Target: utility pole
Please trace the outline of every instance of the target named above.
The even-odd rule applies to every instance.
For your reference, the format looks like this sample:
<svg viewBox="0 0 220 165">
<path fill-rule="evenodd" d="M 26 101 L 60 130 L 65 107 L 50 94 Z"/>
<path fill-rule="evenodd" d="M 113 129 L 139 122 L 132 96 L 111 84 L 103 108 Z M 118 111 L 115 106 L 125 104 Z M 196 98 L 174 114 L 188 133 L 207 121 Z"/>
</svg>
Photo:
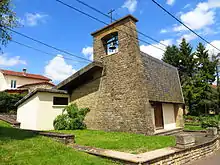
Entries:
<svg viewBox="0 0 220 165">
<path fill-rule="evenodd" d="M 109 13 L 108 14 L 110 15 L 111 23 L 113 22 L 113 13 L 115 10 L 116 9 L 111 9 Z"/>
</svg>

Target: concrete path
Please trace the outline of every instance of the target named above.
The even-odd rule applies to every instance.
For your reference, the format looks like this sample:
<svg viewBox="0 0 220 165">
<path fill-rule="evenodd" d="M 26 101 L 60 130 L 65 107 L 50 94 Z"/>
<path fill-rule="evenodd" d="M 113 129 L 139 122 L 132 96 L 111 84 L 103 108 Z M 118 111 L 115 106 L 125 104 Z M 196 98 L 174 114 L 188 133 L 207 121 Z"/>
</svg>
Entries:
<svg viewBox="0 0 220 165">
<path fill-rule="evenodd" d="M 194 162 L 188 165 L 220 165 L 220 150 L 218 151 L 214 154 L 208 157 Z"/>
</svg>

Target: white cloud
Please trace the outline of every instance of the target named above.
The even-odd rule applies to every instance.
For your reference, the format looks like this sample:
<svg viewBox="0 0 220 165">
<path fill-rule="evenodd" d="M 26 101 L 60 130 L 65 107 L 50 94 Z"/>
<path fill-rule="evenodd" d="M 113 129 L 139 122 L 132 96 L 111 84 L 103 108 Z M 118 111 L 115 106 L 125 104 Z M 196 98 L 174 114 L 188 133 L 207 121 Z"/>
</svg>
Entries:
<svg viewBox="0 0 220 165">
<path fill-rule="evenodd" d="M 49 61 L 48 65 L 45 66 L 44 71 L 45 76 L 49 77 L 50 78 L 54 81 L 62 81 L 66 79 L 66 78 L 70 76 L 77 71 L 74 69 L 73 69 L 72 65 L 67 64 L 62 55 L 57 55 L 57 56 L 53 58 L 53 59 Z"/>
<path fill-rule="evenodd" d="M 187 4 L 182 8 L 185 9 L 186 9 L 190 7 L 191 5 L 192 4 Z"/>
<path fill-rule="evenodd" d="M 122 6 L 122 8 L 127 8 L 130 13 L 132 13 L 136 11 L 137 5 L 137 0 L 126 0 Z"/>
<path fill-rule="evenodd" d="M 185 13 L 182 13 L 180 17 L 181 21 L 192 29 L 195 30 L 199 30 L 207 27 L 214 24 L 216 19 L 215 20 L 216 15 L 216 11 L 215 9 L 220 7 L 220 1 L 218 0 L 209 0 L 206 2 L 201 2 L 197 4 L 196 8 L 192 10 Z M 186 28 L 181 25 L 179 26 L 174 26 L 173 30 L 176 31 L 183 31 L 187 30 Z"/>
<path fill-rule="evenodd" d="M 180 37 L 177 41 L 177 42 L 179 45 L 184 37 L 188 43 L 189 42 L 197 38 L 198 38 L 195 34 L 191 33 L 187 33 L 189 34 L 185 34 Z"/>
<path fill-rule="evenodd" d="M 169 5 L 173 5 L 175 2 L 175 0 L 167 0 L 167 4 Z"/>
<path fill-rule="evenodd" d="M 160 32 L 160 33 L 164 34 L 162 33 L 166 33 L 170 32 L 166 29 L 161 29 Z"/>
<path fill-rule="evenodd" d="M 212 55 L 218 55 L 216 54 L 220 53 L 220 51 L 219 51 L 210 45 L 208 43 L 206 46 L 207 51 L 208 49 L 211 56 Z M 220 49 L 220 40 L 215 40 L 211 42 L 211 44 Z"/>
<path fill-rule="evenodd" d="M 44 23 L 46 22 L 46 18 L 49 16 L 45 14 L 35 13 L 27 13 L 26 12 L 25 17 L 24 19 L 19 19 L 19 22 L 23 25 L 32 26 L 30 27 L 36 26 L 40 23 Z"/>
<path fill-rule="evenodd" d="M 9 67 L 21 64 L 24 65 L 26 65 L 26 61 L 20 59 L 20 56 L 10 57 L 12 58 L 7 57 L 7 54 L 3 54 L 1 55 L 0 56 L 0 66 L 5 66 Z"/>
<path fill-rule="evenodd" d="M 90 46 L 87 47 L 82 49 L 82 52 L 86 58 L 87 57 L 89 60 L 93 61 L 93 47 L 88 47 Z"/>
<path fill-rule="evenodd" d="M 215 12 L 213 11 L 208 11 L 201 8 L 197 6 L 197 8 L 195 10 L 185 13 L 180 16 L 181 21 L 192 29 L 194 30 L 198 30 L 207 26 L 214 24 L 215 20 L 214 22 L 215 16 Z M 174 27 L 174 31 L 180 31 L 187 30 L 183 25 L 179 25 L 181 26 Z"/>
<path fill-rule="evenodd" d="M 150 45 L 146 46 L 147 45 L 141 45 L 140 48 L 141 51 L 146 53 L 156 58 L 161 59 L 162 59 L 164 53 L 165 52 L 161 50 L 154 47 Z M 161 43 L 166 44 L 164 45 L 168 45 L 167 46 L 172 44 L 172 39 L 168 39 L 168 40 L 161 41 Z M 155 46 L 165 50 L 165 47 L 163 45 L 159 44 L 152 44 Z"/>
</svg>

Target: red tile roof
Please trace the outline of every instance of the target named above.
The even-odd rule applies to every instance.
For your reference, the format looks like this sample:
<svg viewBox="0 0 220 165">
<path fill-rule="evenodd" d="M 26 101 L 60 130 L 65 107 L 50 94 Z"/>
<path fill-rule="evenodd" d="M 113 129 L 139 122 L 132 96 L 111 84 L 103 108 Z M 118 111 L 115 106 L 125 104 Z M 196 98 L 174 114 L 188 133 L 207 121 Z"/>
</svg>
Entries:
<svg viewBox="0 0 220 165">
<path fill-rule="evenodd" d="M 1 68 L 0 72 L 1 72 L 5 75 L 9 75 L 23 77 L 35 79 L 43 80 L 47 81 L 51 81 L 52 80 L 44 76 L 36 74 L 32 74 L 21 72 L 12 71 L 8 70 L 2 70 Z"/>
<path fill-rule="evenodd" d="M 55 86 L 53 83 L 49 82 L 45 82 L 47 81 L 43 82 L 39 82 L 27 84 L 17 87 L 19 88 L 23 88 L 27 86 L 35 85 L 46 84 L 53 86 Z"/>
</svg>

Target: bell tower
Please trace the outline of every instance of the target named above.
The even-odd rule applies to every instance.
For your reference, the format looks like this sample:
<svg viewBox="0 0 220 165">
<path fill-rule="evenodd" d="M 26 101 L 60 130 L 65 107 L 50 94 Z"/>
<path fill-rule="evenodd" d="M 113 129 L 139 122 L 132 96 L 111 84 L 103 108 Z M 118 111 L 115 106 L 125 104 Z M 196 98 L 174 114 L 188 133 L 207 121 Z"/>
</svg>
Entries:
<svg viewBox="0 0 220 165">
<path fill-rule="evenodd" d="M 137 19 L 130 15 L 127 16 L 122 18 L 103 28 L 93 33 L 92 34 L 92 35 L 94 39 L 93 45 L 94 51 L 94 61 L 104 61 L 110 56 L 122 56 L 120 55 L 130 52 L 132 48 L 134 52 L 135 51 L 139 51 L 139 44 L 137 38 L 136 25 Z"/>
<path fill-rule="evenodd" d="M 97 103 L 96 112 L 92 129 L 98 129 L 110 131 L 120 131 L 141 133 L 148 134 L 152 134 L 154 131 L 151 112 L 149 109 L 149 102 L 146 97 L 148 94 L 146 89 L 143 65 L 140 53 L 139 43 L 137 37 L 136 23 L 138 20 L 132 16 L 128 15 L 97 31 L 92 34 L 93 38 L 94 60 L 102 63 L 104 67 L 99 88 L 99 98 Z"/>
</svg>

